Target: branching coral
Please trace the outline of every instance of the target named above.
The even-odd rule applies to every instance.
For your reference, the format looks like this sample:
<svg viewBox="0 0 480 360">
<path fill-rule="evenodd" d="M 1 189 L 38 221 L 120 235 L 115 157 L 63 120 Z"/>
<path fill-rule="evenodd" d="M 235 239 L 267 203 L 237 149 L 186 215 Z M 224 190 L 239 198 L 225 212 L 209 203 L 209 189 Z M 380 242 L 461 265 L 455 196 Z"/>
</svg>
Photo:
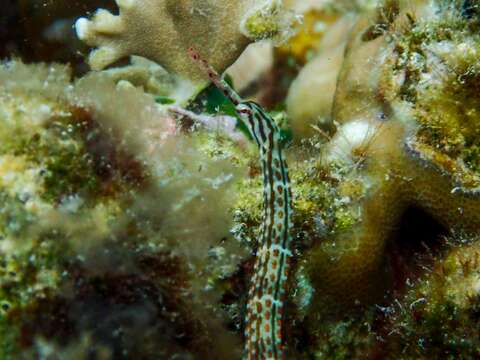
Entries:
<svg viewBox="0 0 480 360">
<path fill-rule="evenodd" d="M 259 4 L 253 0 L 231 1 L 181 0 L 117 0 L 120 12 L 118 17 L 103 9 L 98 10 L 90 21 L 84 18 L 77 20 L 76 27 L 78 36 L 90 45 L 98 47 L 88 58 L 93 69 L 101 69 L 121 58 L 133 54 L 143 56 L 155 61 L 171 72 L 196 83 L 205 83 L 205 76 L 192 65 L 186 54 L 187 48 L 194 46 L 201 51 L 211 64 L 219 71 L 223 71 L 237 59 L 244 49 L 252 40 L 274 36 L 283 31 L 283 26 L 288 25 L 277 22 L 277 18 L 282 12 L 281 3 L 277 1 L 264 1 Z"/>
</svg>

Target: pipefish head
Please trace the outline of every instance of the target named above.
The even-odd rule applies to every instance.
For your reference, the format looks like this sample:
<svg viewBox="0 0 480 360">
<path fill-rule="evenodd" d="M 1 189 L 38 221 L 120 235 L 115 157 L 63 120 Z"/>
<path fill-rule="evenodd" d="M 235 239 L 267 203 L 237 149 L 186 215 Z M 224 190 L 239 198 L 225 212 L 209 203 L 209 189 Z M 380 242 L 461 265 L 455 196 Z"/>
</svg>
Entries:
<svg viewBox="0 0 480 360">
<path fill-rule="evenodd" d="M 253 117 L 254 115 L 255 109 L 251 102 L 245 101 L 241 102 L 235 106 L 236 111 L 242 120 L 247 121 Z"/>
<path fill-rule="evenodd" d="M 188 48 L 188 53 L 192 60 L 203 70 L 210 80 L 228 99 L 236 106 L 242 102 L 241 98 L 230 86 L 217 72 L 199 53 L 199 52 L 192 47 Z"/>
</svg>

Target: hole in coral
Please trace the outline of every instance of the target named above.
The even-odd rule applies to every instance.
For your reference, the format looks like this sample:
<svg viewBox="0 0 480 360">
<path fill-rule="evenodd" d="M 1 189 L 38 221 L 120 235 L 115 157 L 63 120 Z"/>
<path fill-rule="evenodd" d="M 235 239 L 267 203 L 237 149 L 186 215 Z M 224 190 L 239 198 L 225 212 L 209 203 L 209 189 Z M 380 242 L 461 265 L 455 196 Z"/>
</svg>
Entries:
<svg viewBox="0 0 480 360">
<path fill-rule="evenodd" d="M 402 216 L 399 226 L 395 232 L 389 245 L 388 253 L 393 275 L 393 289 L 394 293 L 401 293 L 407 284 L 413 281 L 431 267 L 436 258 L 446 246 L 445 240 L 445 236 L 448 235 L 448 230 L 424 211 L 420 209 L 411 207 Z"/>
<path fill-rule="evenodd" d="M 477 2 L 473 0 L 464 0 L 462 5 L 461 12 L 462 16 L 468 19 L 471 19 L 478 16 L 480 12 L 480 5 L 475 3 Z"/>
</svg>

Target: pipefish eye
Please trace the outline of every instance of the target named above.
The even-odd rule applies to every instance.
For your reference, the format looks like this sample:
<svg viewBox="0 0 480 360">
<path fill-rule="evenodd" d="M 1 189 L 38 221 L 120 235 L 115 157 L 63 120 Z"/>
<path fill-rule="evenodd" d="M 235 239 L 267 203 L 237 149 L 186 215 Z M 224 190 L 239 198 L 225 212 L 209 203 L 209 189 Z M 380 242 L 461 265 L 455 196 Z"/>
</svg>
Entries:
<svg viewBox="0 0 480 360">
<path fill-rule="evenodd" d="M 237 110 L 239 113 L 249 115 L 251 112 L 248 108 L 244 107 L 238 107 Z"/>
</svg>

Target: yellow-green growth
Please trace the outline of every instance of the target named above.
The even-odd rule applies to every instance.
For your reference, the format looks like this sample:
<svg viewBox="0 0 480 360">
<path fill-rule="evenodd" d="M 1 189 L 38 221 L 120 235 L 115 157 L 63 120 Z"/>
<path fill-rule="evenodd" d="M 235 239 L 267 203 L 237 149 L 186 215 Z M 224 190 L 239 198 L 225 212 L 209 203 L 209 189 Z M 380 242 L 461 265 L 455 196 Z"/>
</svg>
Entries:
<svg viewBox="0 0 480 360">
<path fill-rule="evenodd" d="M 249 37 L 255 40 L 260 40 L 273 37 L 278 35 L 279 31 L 279 26 L 275 19 L 271 13 L 266 13 L 262 10 L 259 10 L 252 15 L 248 17 L 244 25 L 244 28 Z"/>
<path fill-rule="evenodd" d="M 389 320 L 391 324 L 391 335 L 386 338 L 388 352 L 396 358 L 403 359 L 431 359 L 435 358 L 456 359 L 463 359 L 476 358 L 480 347 L 480 342 L 477 330 L 479 326 L 480 274 L 480 251 L 478 243 L 478 239 L 474 238 L 471 245 L 454 245 L 452 249 L 435 259 L 435 263 L 430 271 L 418 280 L 416 284 L 409 289 L 406 295 L 387 311 Z"/>
</svg>

